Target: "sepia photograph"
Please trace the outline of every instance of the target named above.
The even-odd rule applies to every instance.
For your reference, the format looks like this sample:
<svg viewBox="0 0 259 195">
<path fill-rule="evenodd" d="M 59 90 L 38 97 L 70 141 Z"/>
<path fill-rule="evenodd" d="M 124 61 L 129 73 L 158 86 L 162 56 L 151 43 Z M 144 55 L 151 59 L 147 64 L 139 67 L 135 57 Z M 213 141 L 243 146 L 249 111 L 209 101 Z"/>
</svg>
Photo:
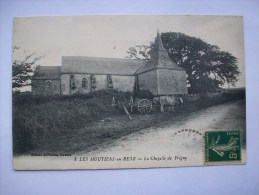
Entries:
<svg viewBox="0 0 259 195">
<path fill-rule="evenodd" d="M 243 16 L 153 15 L 97 15 L 93 16 L 63 16 L 17 17 L 13 20 L 12 98 L 13 164 L 14 170 L 53 170 L 76 169 L 113 169 L 136 168 L 173 167 L 246 164 L 246 93 L 243 22 Z"/>
</svg>

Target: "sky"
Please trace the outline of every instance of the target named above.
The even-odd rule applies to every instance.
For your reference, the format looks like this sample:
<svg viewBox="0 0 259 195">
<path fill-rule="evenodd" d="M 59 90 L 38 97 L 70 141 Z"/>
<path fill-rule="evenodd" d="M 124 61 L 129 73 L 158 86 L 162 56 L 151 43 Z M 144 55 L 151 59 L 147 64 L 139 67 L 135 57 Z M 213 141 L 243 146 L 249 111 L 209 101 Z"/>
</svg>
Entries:
<svg viewBox="0 0 259 195">
<path fill-rule="evenodd" d="M 46 66 L 61 66 L 61 56 L 79 56 L 100 57 L 125 58 L 129 47 L 140 44 L 148 44 L 155 39 L 156 34 L 158 29 L 161 33 L 166 32 L 179 32 L 199 38 L 208 43 L 219 46 L 221 50 L 230 52 L 233 55 L 238 58 L 238 64 L 240 73 L 236 87 L 245 87 L 244 39 L 243 30 L 243 18 L 240 16 L 180 16 L 160 15 L 150 16 L 152 15 L 112 16 L 100 16 L 73 16 L 45 17 L 22 17 L 14 19 L 13 38 L 13 46 L 18 46 L 21 48 L 14 52 L 13 59 L 21 59 L 27 54 L 34 52 L 38 56 L 45 56 L 37 63 Z"/>
</svg>

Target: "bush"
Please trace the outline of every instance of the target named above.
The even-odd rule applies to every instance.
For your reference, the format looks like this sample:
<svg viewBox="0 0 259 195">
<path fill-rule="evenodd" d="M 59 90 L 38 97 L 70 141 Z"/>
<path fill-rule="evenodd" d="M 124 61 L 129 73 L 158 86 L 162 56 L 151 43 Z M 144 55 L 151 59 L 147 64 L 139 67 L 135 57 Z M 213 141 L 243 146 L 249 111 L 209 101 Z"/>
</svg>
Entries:
<svg viewBox="0 0 259 195">
<path fill-rule="evenodd" d="M 98 91 L 85 95 L 59 96 L 37 96 L 17 94 L 13 95 L 13 124 L 14 146 L 14 153 L 23 153 L 38 146 L 51 141 L 55 136 L 73 136 L 76 130 L 84 127 L 89 123 L 98 120 L 102 117 L 104 117 L 114 113 L 111 107 L 112 101 L 112 97 L 116 97 L 120 104 L 127 104 L 131 94 L 119 92 L 115 90 L 110 90 L 108 91 Z M 119 114 L 123 111 L 116 108 L 115 113 Z"/>
<path fill-rule="evenodd" d="M 187 111 L 194 111 L 202 108 L 209 107 L 214 105 L 221 104 L 226 102 L 238 100 L 246 98 L 245 97 L 245 90 L 243 89 L 239 89 L 235 90 L 227 90 L 223 93 L 221 94 L 219 93 L 212 96 L 200 96 L 196 98 L 185 96 L 183 97 L 184 103 L 184 110 Z"/>
</svg>

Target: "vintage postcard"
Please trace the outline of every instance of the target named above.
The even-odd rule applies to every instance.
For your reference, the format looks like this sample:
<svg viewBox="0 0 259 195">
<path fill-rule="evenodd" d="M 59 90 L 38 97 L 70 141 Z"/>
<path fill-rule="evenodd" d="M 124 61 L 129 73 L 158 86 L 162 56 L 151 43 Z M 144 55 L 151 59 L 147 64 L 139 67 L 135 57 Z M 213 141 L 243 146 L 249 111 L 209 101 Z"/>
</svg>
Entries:
<svg viewBox="0 0 259 195">
<path fill-rule="evenodd" d="M 243 18 L 239 16 L 184 16 L 156 15 L 116 16 L 27 17 L 14 18 L 13 35 L 12 87 L 13 94 L 13 165 L 15 170 L 51 170 L 74 169 L 113 169 L 220 165 L 246 164 L 246 111 Z"/>
</svg>

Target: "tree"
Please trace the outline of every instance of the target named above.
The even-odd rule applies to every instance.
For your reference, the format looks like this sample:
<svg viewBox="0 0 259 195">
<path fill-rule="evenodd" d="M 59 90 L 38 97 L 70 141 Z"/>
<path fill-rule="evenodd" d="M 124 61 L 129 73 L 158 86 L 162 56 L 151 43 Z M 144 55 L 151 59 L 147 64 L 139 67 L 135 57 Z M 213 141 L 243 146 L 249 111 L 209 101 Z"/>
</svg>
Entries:
<svg viewBox="0 0 259 195">
<path fill-rule="evenodd" d="M 125 58 L 134 58 L 139 60 L 141 59 L 145 60 L 149 60 L 150 59 L 150 55 L 152 43 L 151 44 L 150 46 L 142 45 L 137 45 L 134 47 L 130 47 L 127 52 L 128 54 L 129 55 Z"/>
<path fill-rule="evenodd" d="M 12 64 L 12 74 L 13 72 L 12 79 L 12 86 L 13 92 L 18 92 L 23 87 L 31 85 L 31 82 L 30 82 L 33 75 L 33 71 L 35 68 L 35 66 L 36 62 L 42 58 L 42 56 L 35 56 L 35 53 L 29 53 L 31 54 L 26 54 L 26 56 L 21 60 L 14 60 Z M 13 49 L 13 53 L 20 48 L 16 46 Z"/>
<path fill-rule="evenodd" d="M 237 58 L 228 52 L 224 51 L 221 51 L 219 47 L 215 45 L 211 45 L 205 42 L 198 38 L 188 36 L 182 33 L 170 32 L 162 33 L 161 36 L 164 48 L 168 51 L 169 57 L 179 66 L 186 70 L 189 90 L 190 93 L 197 93 L 212 92 L 221 87 L 225 84 L 232 84 L 234 87 L 236 82 L 239 74 L 237 63 Z M 145 56 L 150 56 L 154 47 L 154 43 L 151 43 L 150 46 L 144 46 L 148 48 L 143 55 L 143 49 L 142 52 L 137 52 L 139 48 L 138 46 L 134 51 L 132 47 L 128 50 L 129 58 L 141 59 L 140 57 L 136 58 L 135 55 L 137 54 Z"/>
<path fill-rule="evenodd" d="M 91 92 L 94 91 L 95 91 L 96 87 L 96 78 L 94 74 L 91 74 L 90 76 L 91 88 Z"/>
<path fill-rule="evenodd" d="M 107 85 L 108 89 L 113 89 L 114 88 L 113 83 L 112 76 L 111 75 L 107 75 Z"/>
</svg>

